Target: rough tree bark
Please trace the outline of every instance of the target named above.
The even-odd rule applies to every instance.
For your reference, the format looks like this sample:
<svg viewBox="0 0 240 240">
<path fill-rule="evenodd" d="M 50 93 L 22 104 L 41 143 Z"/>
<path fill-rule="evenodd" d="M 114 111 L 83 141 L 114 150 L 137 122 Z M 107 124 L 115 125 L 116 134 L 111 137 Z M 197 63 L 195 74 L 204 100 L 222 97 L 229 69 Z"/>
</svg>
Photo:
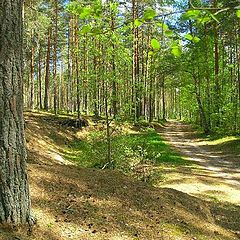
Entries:
<svg viewBox="0 0 240 240">
<path fill-rule="evenodd" d="M 29 223 L 30 217 L 30 206 L 29 191 L 26 167 L 26 155 L 24 131 L 23 108 L 23 96 L 22 91 L 23 87 L 22 82 L 22 0 L 1 0 L 0 3 L 0 223 L 19 224 Z"/>
</svg>

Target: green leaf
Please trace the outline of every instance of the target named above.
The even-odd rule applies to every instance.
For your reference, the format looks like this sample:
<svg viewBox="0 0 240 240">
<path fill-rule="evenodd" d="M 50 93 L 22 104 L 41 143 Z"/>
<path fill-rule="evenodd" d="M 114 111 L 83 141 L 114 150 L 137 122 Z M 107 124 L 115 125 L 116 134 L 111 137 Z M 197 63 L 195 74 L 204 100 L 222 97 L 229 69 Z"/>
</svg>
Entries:
<svg viewBox="0 0 240 240">
<path fill-rule="evenodd" d="M 197 20 L 199 24 L 203 24 L 204 26 L 204 24 L 209 22 L 213 19 L 212 18 L 208 16 L 204 16 L 202 17 L 197 19 Z"/>
<path fill-rule="evenodd" d="M 137 27 L 141 26 L 143 23 L 140 19 L 136 19 L 134 22 L 134 26 Z"/>
<path fill-rule="evenodd" d="M 201 12 L 200 10 L 190 10 L 186 12 L 183 16 L 184 19 L 196 19 L 200 16 Z"/>
<path fill-rule="evenodd" d="M 169 29 L 169 28 L 167 24 L 163 23 L 162 26 L 163 30 L 166 31 Z"/>
<path fill-rule="evenodd" d="M 172 51 L 171 51 L 174 56 L 179 57 L 181 56 L 182 52 L 182 50 L 180 46 L 172 46 Z"/>
<path fill-rule="evenodd" d="M 89 17 L 92 13 L 92 12 L 91 8 L 84 8 L 82 12 L 79 17 L 82 19 L 85 19 Z"/>
<path fill-rule="evenodd" d="M 210 13 L 210 17 L 214 20 L 219 23 L 219 21 L 214 15 Z"/>
<path fill-rule="evenodd" d="M 194 43 L 198 43 L 201 39 L 200 38 L 195 36 L 195 38 L 194 36 L 192 40 Z"/>
<path fill-rule="evenodd" d="M 198 43 L 200 40 L 200 38 L 195 36 L 194 37 L 190 34 L 187 34 L 183 37 L 186 39 L 195 43 Z"/>
<path fill-rule="evenodd" d="M 169 29 L 168 25 L 162 22 L 157 22 L 156 25 L 161 28 L 165 31 L 169 30 Z"/>
<path fill-rule="evenodd" d="M 91 30 L 91 26 L 87 25 L 86 25 L 82 27 L 81 32 L 81 33 L 85 34 L 90 32 Z"/>
<path fill-rule="evenodd" d="M 165 35 L 169 37 L 173 36 L 173 31 L 171 30 L 166 30 L 165 33 Z"/>
<path fill-rule="evenodd" d="M 118 9 L 118 4 L 116 3 L 110 3 L 110 9 L 112 12 L 116 12 Z"/>
<path fill-rule="evenodd" d="M 157 16 L 157 15 L 156 11 L 150 8 L 149 8 L 145 10 L 143 15 L 143 19 L 146 20 L 151 20 L 155 17 Z"/>
<path fill-rule="evenodd" d="M 101 29 L 97 27 L 96 28 L 90 29 L 93 34 L 97 35 L 101 33 L 102 33 Z M 90 32 L 90 31 L 89 30 L 89 32 Z"/>
<path fill-rule="evenodd" d="M 150 56 L 152 56 L 154 54 L 153 51 L 149 51 L 148 54 Z"/>
<path fill-rule="evenodd" d="M 237 17 L 240 18 L 240 10 L 237 10 L 236 13 Z"/>
<path fill-rule="evenodd" d="M 102 9 L 100 5 L 96 5 L 94 8 L 94 18 L 100 18 L 102 14 Z"/>
<path fill-rule="evenodd" d="M 194 40 L 193 39 L 193 36 L 191 34 L 187 34 L 183 37 L 186 39 L 190 41 Z"/>
<path fill-rule="evenodd" d="M 80 6 L 78 2 L 74 1 L 69 3 L 68 3 L 66 7 L 67 12 L 77 15 L 79 15 L 82 11 L 83 10 L 81 6 Z"/>
<path fill-rule="evenodd" d="M 151 41 L 151 45 L 154 50 L 159 50 L 160 48 L 160 43 L 157 39 L 153 38 Z"/>
</svg>

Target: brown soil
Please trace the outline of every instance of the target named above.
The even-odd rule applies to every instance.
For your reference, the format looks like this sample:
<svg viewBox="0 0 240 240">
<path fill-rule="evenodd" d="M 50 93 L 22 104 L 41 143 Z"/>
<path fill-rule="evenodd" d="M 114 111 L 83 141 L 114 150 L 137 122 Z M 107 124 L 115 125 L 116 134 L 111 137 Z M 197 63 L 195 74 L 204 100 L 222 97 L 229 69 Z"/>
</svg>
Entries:
<svg viewBox="0 0 240 240">
<path fill-rule="evenodd" d="M 185 240 L 198 239 L 239 239 L 240 226 L 236 223 L 240 216 L 240 210 L 233 206 L 227 208 L 223 205 L 210 203 L 176 190 L 168 188 L 157 188 L 130 178 L 117 171 L 108 170 L 82 169 L 63 159 L 59 151 L 59 146 L 66 144 L 77 135 L 75 130 L 56 125 L 51 125 L 39 114 L 26 114 L 26 128 L 29 156 L 29 164 L 28 164 L 33 213 L 37 218 L 37 223 L 32 232 L 26 235 L 24 231 L 11 232 L 5 229 L 0 229 L 0 239 L 7 240 L 19 239 L 24 240 L 66 240 L 71 239 L 80 240 L 96 239 L 100 240 L 129 239 L 153 239 L 174 240 L 181 239 Z"/>
</svg>

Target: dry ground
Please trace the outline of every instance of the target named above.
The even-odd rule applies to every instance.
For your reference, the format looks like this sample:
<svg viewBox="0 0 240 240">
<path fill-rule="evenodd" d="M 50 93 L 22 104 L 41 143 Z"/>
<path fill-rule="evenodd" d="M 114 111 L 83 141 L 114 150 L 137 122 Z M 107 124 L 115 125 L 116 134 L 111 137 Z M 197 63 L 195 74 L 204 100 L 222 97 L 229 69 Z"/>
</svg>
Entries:
<svg viewBox="0 0 240 240">
<path fill-rule="evenodd" d="M 26 114 L 26 131 L 29 154 L 29 160 L 28 169 L 29 173 L 33 213 L 37 218 L 37 224 L 31 233 L 27 235 L 20 230 L 16 232 L 0 229 L 0 239 L 7 240 L 31 240 L 66 240 L 71 239 L 80 240 L 96 239 L 100 240 L 143 239 L 183 240 L 204 239 L 220 239 L 224 240 L 239 239 L 239 228 L 240 209 L 233 205 L 224 205 L 207 202 L 198 198 L 170 188 L 156 188 L 142 182 L 134 180 L 117 171 L 108 170 L 82 169 L 63 159 L 60 153 L 59 149 L 77 136 L 75 130 L 70 128 L 66 129 L 51 121 L 48 116 L 40 114 Z"/>
</svg>

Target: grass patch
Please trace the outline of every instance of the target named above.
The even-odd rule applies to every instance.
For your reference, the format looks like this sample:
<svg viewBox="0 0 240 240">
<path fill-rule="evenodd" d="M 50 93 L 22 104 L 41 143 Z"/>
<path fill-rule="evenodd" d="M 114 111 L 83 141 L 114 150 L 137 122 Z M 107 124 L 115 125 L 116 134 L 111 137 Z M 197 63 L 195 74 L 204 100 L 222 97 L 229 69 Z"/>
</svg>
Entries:
<svg viewBox="0 0 240 240">
<path fill-rule="evenodd" d="M 234 136 L 229 136 L 227 137 L 223 137 L 214 139 L 210 138 L 204 141 L 204 144 L 211 146 L 216 150 L 222 151 L 230 153 L 237 155 L 240 154 L 240 137 Z"/>
<path fill-rule="evenodd" d="M 212 138 L 208 138 L 207 141 L 208 145 L 213 145 L 226 144 L 236 141 L 240 141 L 240 138 L 235 136 L 226 136 L 228 137 Z"/>
<path fill-rule="evenodd" d="M 185 160 L 171 149 L 163 140 L 155 130 L 148 128 L 135 133 L 119 133 L 112 137 L 112 141 L 111 145 L 112 149 L 112 158 L 114 165 L 113 167 L 124 172 L 130 172 L 138 166 L 142 165 L 161 166 L 162 164 L 171 166 L 188 165 L 192 162 Z M 63 154 L 66 159 L 76 162 L 83 167 L 88 167 L 102 168 L 106 163 L 107 143 L 105 137 L 105 131 L 92 131 L 85 138 L 71 142 L 64 150 Z"/>
</svg>

